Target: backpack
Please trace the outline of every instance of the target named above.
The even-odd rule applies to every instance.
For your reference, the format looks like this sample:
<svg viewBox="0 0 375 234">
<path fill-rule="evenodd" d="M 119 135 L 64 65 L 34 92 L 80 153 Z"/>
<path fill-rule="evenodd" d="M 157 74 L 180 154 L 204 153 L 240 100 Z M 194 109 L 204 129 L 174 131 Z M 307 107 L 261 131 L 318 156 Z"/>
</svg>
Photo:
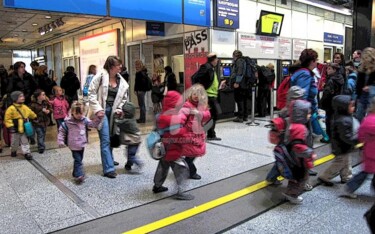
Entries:
<svg viewBox="0 0 375 234">
<path fill-rule="evenodd" d="M 289 88 L 290 90 L 291 84 L 291 80 L 290 82 L 291 76 L 288 76 L 284 78 L 277 89 L 277 97 L 276 106 L 279 110 L 283 109 L 286 105 L 287 101 L 287 96 Z"/>
<path fill-rule="evenodd" d="M 68 142 L 68 138 L 69 130 L 64 120 L 61 124 L 61 127 L 65 130 L 66 134 L 65 141 L 64 139 L 64 143 L 67 147 Z M 86 127 L 86 136 L 87 142 L 89 138 L 88 137 L 88 122 L 87 118 L 84 118 L 84 122 Z"/>
<path fill-rule="evenodd" d="M 284 144 L 280 144 L 276 146 L 275 145 L 274 152 L 275 160 L 275 164 L 279 172 L 284 178 L 289 179 L 294 179 L 294 172 L 293 172 L 295 168 L 300 167 L 298 162 L 296 158 L 290 153 L 291 151 L 291 144 L 286 145 Z"/>
<path fill-rule="evenodd" d="M 259 79 L 262 79 L 262 81 L 260 80 L 259 82 L 264 84 L 268 84 L 266 85 L 271 86 L 275 79 L 275 73 L 269 68 L 265 66 L 260 66 L 258 71 Z"/>
<path fill-rule="evenodd" d="M 256 83 L 257 77 L 256 79 L 257 67 L 256 68 L 257 61 L 254 59 L 249 58 L 251 57 L 245 56 L 243 58 L 245 62 L 245 70 L 244 75 L 245 81 L 241 88 L 249 88 L 254 84 Z"/>
<path fill-rule="evenodd" d="M 157 128 L 150 132 L 146 138 L 146 145 L 150 155 L 154 160 L 159 160 L 163 158 L 165 156 L 166 152 L 166 146 L 163 144 L 162 139 L 163 134 L 167 132 L 182 128 L 182 127 L 181 123 L 177 125 L 173 125 L 169 127 L 162 129 L 157 129 Z"/>
</svg>

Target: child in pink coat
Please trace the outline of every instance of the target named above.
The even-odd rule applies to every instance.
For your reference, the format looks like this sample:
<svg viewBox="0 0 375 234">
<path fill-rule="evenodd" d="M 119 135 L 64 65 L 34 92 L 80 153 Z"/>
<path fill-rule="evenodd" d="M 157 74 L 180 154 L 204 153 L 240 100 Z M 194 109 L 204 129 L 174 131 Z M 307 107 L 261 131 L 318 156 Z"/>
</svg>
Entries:
<svg viewBox="0 0 375 234">
<path fill-rule="evenodd" d="M 71 109 L 71 116 L 66 118 L 59 129 L 58 136 L 58 143 L 59 147 L 63 147 L 68 146 L 72 153 L 74 159 L 74 163 L 73 176 L 78 184 L 84 182 L 85 177 L 83 169 L 83 162 L 84 149 L 88 142 L 88 135 L 87 131 L 89 127 L 95 128 L 99 125 L 101 117 L 104 117 L 96 115 L 94 122 L 84 116 L 84 104 L 79 102 L 73 102 Z"/>
<path fill-rule="evenodd" d="M 56 121 L 58 130 L 60 128 L 61 124 L 68 115 L 69 108 L 69 104 L 63 93 L 63 91 L 61 87 L 59 86 L 54 86 L 53 88 L 53 92 L 55 96 L 50 102 L 51 105 L 53 110 L 53 116 Z"/>
<path fill-rule="evenodd" d="M 373 188 L 375 189 L 375 96 L 371 101 L 370 106 L 369 113 L 362 122 L 359 128 L 358 135 L 358 140 L 364 143 L 363 150 L 363 170 L 358 174 L 353 177 L 346 185 L 346 189 L 344 195 L 350 198 L 355 198 L 358 196 L 354 192 L 361 186 L 366 179 L 369 174 L 373 174 L 372 183 Z"/>
<path fill-rule="evenodd" d="M 206 152 L 206 134 L 203 126 L 210 120 L 211 116 L 208 107 L 208 99 L 207 94 L 203 86 L 199 84 L 192 86 L 187 92 L 187 99 L 180 111 L 180 113 L 186 116 L 186 122 L 184 126 L 186 133 L 184 133 L 184 138 L 190 140 L 182 145 L 182 155 L 186 156 L 185 160 L 189 166 L 190 176 L 191 179 L 201 179 L 201 175 L 197 174 L 197 170 L 193 162 L 197 156 L 198 157 L 203 156 Z"/>
</svg>

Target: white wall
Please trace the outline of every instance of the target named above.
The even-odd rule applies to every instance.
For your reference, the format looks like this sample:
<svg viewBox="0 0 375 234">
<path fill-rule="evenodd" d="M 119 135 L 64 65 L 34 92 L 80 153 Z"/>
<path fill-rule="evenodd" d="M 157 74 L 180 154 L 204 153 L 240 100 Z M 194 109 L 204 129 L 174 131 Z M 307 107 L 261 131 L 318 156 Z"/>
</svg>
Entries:
<svg viewBox="0 0 375 234">
<path fill-rule="evenodd" d="M 212 30 L 211 33 L 212 43 L 211 47 L 211 51 L 215 52 L 218 56 L 219 57 L 230 57 L 231 59 L 233 51 L 236 49 L 236 36 L 235 32 L 227 31 Z"/>
</svg>

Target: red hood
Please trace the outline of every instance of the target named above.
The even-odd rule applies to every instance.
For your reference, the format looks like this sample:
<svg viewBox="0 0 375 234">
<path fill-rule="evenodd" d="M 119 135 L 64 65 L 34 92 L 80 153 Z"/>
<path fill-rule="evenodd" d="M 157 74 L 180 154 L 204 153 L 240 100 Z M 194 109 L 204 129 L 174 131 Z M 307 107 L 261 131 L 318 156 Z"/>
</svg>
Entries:
<svg viewBox="0 0 375 234">
<path fill-rule="evenodd" d="M 164 112 L 169 111 L 173 109 L 177 110 L 181 107 L 183 102 L 182 97 L 180 93 L 176 91 L 168 91 L 166 95 L 163 99 L 162 104 L 162 111 Z"/>
</svg>

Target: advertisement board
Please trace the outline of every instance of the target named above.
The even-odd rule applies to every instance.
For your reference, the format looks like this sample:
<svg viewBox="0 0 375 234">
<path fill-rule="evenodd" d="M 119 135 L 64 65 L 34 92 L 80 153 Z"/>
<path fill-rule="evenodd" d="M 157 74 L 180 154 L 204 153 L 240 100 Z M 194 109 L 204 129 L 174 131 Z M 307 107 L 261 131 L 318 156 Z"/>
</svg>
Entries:
<svg viewBox="0 0 375 234">
<path fill-rule="evenodd" d="M 80 38 L 79 43 L 80 52 L 81 82 L 81 89 L 84 86 L 88 72 L 89 65 L 96 65 L 98 71 L 102 69 L 105 62 L 108 56 L 113 55 L 118 55 L 119 30 L 120 29 L 116 29 L 110 31 L 90 36 L 86 37 Z"/>
<path fill-rule="evenodd" d="M 297 39 L 293 39 L 293 60 L 299 60 L 299 58 L 301 54 L 302 51 L 307 48 L 307 41 L 305 40 Z"/>
<path fill-rule="evenodd" d="M 239 27 L 239 0 L 217 0 L 215 6 L 215 18 L 214 22 L 216 27 L 219 27 L 233 29 L 238 29 Z"/>
<path fill-rule="evenodd" d="M 204 29 L 202 30 L 196 31 L 184 34 L 184 59 L 185 75 L 184 73 L 185 79 L 185 89 L 191 87 L 191 77 L 199 68 L 199 66 L 207 62 L 207 57 L 209 49 L 208 30 Z"/>
<path fill-rule="evenodd" d="M 241 32 L 238 36 L 238 48 L 242 51 L 244 55 L 249 56 L 253 58 L 274 59 L 278 59 L 279 57 L 279 45 L 278 41 L 276 37 L 271 37 L 252 34 L 242 33 Z"/>
<path fill-rule="evenodd" d="M 13 8 L 18 8 L 34 10 L 38 10 L 51 11 L 72 13 L 83 14 L 95 15 L 106 16 L 106 0 L 63 0 L 65 1 L 57 0 L 37 0 L 39 1 L 33 0 L 3 0 L 4 7 Z"/>
<path fill-rule="evenodd" d="M 184 0 L 184 4 L 183 15 L 184 16 L 183 23 L 185 24 L 201 26 L 205 27 L 209 27 L 210 25 L 210 15 L 211 17 L 210 8 L 210 0 Z"/>
<path fill-rule="evenodd" d="M 114 17 L 145 20 L 174 23 L 182 23 L 182 1 L 180 0 L 131 0 L 110 0 L 110 15 Z"/>
<path fill-rule="evenodd" d="M 164 23 L 156 22 L 150 22 L 146 21 L 146 35 L 155 36 L 165 36 L 165 25 Z"/>
</svg>

